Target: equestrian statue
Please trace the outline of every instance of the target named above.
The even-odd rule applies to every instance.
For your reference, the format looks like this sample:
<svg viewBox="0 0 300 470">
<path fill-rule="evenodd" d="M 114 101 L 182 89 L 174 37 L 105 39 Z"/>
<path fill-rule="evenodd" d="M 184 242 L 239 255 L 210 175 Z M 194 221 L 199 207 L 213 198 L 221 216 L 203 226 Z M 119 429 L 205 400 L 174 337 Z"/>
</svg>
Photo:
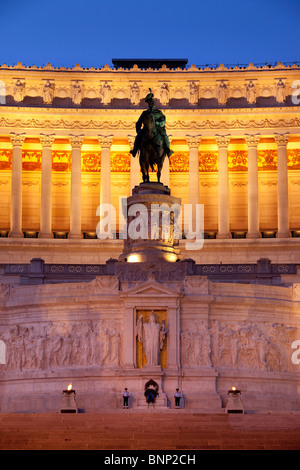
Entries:
<svg viewBox="0 0 300 470">
<path fill-rule="evenodd" d="M 136 129 L 137 135 L 135 139 L 134 147 L 130 152 L 135 158 L 139 151 L 139 159 L 143 180 L 143 182 L 149 182 L 149 167 L 155 172 L 155 164 L 157 168 L 157 179 L 160 183 L 161 172 L 166 155 L 169 159 L 173 152 L 170 148 L 170 143 L 165 128 L 166 119 L 162 111 L 156 109 L 154 98 L 154 95 L 149 88 L 150 93 L 148 93 L 145 99 L 148 105 L 149 109 L 144 111 L 136 123 Z"/>
</svg>

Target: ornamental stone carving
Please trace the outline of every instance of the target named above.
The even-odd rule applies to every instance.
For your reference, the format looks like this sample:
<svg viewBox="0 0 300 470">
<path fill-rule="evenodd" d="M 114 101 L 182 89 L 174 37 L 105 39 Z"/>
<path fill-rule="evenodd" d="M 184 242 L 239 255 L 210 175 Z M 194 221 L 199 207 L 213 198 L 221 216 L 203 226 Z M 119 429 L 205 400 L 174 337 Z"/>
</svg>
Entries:
<svg viewBox="0 0 300 470">
<path fill-rule="evenodd" d="M 211 326 L 212 344 L 212 362 L 215 367 L 225 367 L 241 369 L 260 370 L 272 372 L 286 372 L 294 370 L 293 365 L 290 359 L 291 355 L 291 344 L 299 336 L 299 331 L 294 327 L 289 327 L 283 324 L 275 323 L 274 324 L 262 323 L 227 324 L 214 321 Z"/>
<path fill-rule="evenodd" d="M 162 83 L 160 89 L 160 101 L 162 105 L 167 105 L 169 102 L 169 85 L 166 83 Z"/>
<path fill-rule="evenodd" d="M 76 81 L 72 81 L 72 94 L 71 92 L 73 103 L 76 105 L 80 105 L 82 101 L 83 96 L 82 89 L 81 81 L 77 80 Z"/>
<path fill-rule="evenodd" d="M 18 133 L 12 133 L 11 131 L 10 136 L 11 140 L 14 147 L 22 147 L 24 141 L 26 137 L 26 134 L 24 133 L 16 134 Z"/>
<path fill-rule="evenodd" d="M 100 144 L 102 148 L 109 148 L 109 150 L 111 146 L 113 141 L 113 135 L 100 135 L 98 136 Z"/>
<path fill-rule="evenodd" d="M 284 103 L 286 99 L 286 88 L 285 83 L 284 83 L 282 78 L 281 78 L 276 82 L 275 87 L 275 96 L 278 103 Z"/>
<path fill-rule="evenodd" d="M 45 104 L 52 104 L 52 103 L 54 96 L 54 80 L 52 80 L 46 79 L 48 80 L 43 80 L 44 83 L 43 88 L 43 99 Z"/>
<path fill-rule="evenodd" d="M 193 328 L 186 330 L 182 331 L 181 335 L 182 357 L 182 365 L 185 367 L 206 367 L 212 365 L 211 358 L 211 336 L 208 330 L 206 322 L 198 322 Z"/>
<path fill-rule="evenodd" d="M 227 150 L 230 140 L 231 136 L 229 135 L 217 135 L 215 136 L 219 149 L 222 148 L 226 148 Z"/>
<path fill-rule="evenodd" d="M 107 320 L 99 321 L 86 321 L 70 322 L 29 324 L 15 325 L 0 333 L 0 339 L 6 344 L 6 370 L 12 372 L 18 372 L 26 370 L 41 370 L 45 371 L 53 368 L 70 367 L 119 367 L 121 334 L 116 322 Z"/>
<path fill-rule="evenodd" d="M 257 147 L 260 137 L 260 135 L 258 134 L 245 134 L 245 139 L 247 143 L 248 147 Z"/>
<path fill-rule="evenodd" d="M 189 103 L 192 105 L 196 105 L 198 104 L 199 96 L 199 89 L 197 84 L 194 81 L 189 84 Z"/>
<path fill-rule="evenodd" d="M 25 79 L 14 79 L 13 93 L 14 99 L 16 102 L 20 102 L 23 101 L 25 93 Z"/>
<path fill-rule="evenodd" d="M 69 137 L 72 148 L 81 148 L 84 139 L 84 135 L 76 135 L 70 134 Z"/>
<path fill-rule="evenodd" d="M 105 81 L 103 85 L 101 87 L 100 95 L 102 102 L 104 105 L 108 105 L 111 101 L 112 97 L 112 93 L 111 86 Z"/>
<path fill-rule="evenodd" d="M 226 105 L 228 98 L 228 94 L 227 81 L 221 80 L 220 80 L 218 84 L 217 91 L 217 95 L 218 103 L 221 105 Z"/>
<path fill-rule="evenodd" d="M 249 104 L 254 104 L 256 103 L 257 95 L 256 86 L 252 79 L 247 82 L 246 89 L 246 98 Z"/>
<path fill-rule="evenodd" d="M 134 82 L 130 87 L 130 95 L 131 103 L 134 105 L 138 105 L 140 102 L 140 89 L 137 83 L 138 82 Z"/>
</svg>

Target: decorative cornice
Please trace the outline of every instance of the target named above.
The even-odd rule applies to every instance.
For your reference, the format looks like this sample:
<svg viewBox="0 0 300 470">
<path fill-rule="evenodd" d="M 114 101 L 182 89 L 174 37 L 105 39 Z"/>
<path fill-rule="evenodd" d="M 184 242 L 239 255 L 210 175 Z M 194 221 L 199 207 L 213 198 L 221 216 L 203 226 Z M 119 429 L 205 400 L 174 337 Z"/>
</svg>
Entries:
<svg viewBox="0 0 300 470">
<path fill-rule="evenodd" d="M 119 130 L 130 131 L 135 130 L 135 120 L 100 121 L 91 119 L 83 121 L 62 119 L 44 120 L 32 118 L 26 119 L 17 118 L 13 119 L 2 117 L 0 120 L 0 128 L 35 129 L 54 129 L 58 132 L 60 130 L 106 130 L 110 131 Z M 222 120 L 218 121 L 209 119 L 196 121 L 197 120 L 184 120 L 168 121 L 167 130 L 181 130 L 185 131 L 206 130 L 222 130 L 265 129 L 300 128 L 300 118 L 295 117 L 291 119 L 284 119 L 280 118 L 276 120 L 267 118 L 263 119 L 252 119 L 248 120 L 240 119 L 236 119 L 228 121 Z"/>
<path fill-rule="evenodd" d="M 77 64 L 73 67 L 55 67 L 48 63 L 44 66 L 39 67 L 34 65 L 28 66 L 22 64 L 22 62 L 18 62 L 16 65 L 10 65 L 4 64 L 0 65 L 0 69 L 5 70 L 19 70 L 31 72 L 31 71 L 60 72 L 66 71 L 67 72 L 74 72 L 76 73 L 81 72 L 85 73 L 106 72 L 120 73 L 137 72 L 168 72 L 172 73 L 177 72 L 185 73 L 194 72 L 222 72 L 226 71 L 230 72 L 243 71 L 263 71 L 300 69 L 300 65 L 296 63 L 290 64 L 279 62 L 276 64 L 256 64 L 250 63 L 247 65 L 238 65 L 231 66 L 222 64 L 214 65 L 197 66 L 193 64 L 184 68 L 179 67 L 175 69 L 169 68 L 165 65 L 158 69 L 146 68 L 139 68 L 136 63 L 132 68 L 127 69 L 121 67 L 117 68 L 111 67 L 107 64 L 106 64 L 99 68 L 92 67 L 88 68 L 83 67 Z"/>
</svg>

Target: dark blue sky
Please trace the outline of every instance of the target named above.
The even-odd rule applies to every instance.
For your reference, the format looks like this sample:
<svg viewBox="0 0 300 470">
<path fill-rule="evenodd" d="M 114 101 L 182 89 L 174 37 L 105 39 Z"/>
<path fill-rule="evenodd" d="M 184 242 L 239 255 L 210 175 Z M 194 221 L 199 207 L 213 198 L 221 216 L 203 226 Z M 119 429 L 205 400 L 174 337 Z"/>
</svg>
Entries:
<svg viewBox="0 0 300 470">
<path fill-rule="evenodd" d="M 19 61 L 26 65 L 42 66 L 49 62 L 55 66 L 74 66 L 77 62 L 84 67 L 100 67 L 106 63 L 111 64 L 111 58 L 187 58 L 190 64 L 238 64 L 300 61 L 300 0 L 276 0 L 228 1 L 212 0 L 204 2 L 200 0 L 153 0 L 149 2 L 133 0 L 48 0 L 0 0 L 0 16 L 1 20 L 0 35 L 0 64 L 14 65 Z"/>
</svg>

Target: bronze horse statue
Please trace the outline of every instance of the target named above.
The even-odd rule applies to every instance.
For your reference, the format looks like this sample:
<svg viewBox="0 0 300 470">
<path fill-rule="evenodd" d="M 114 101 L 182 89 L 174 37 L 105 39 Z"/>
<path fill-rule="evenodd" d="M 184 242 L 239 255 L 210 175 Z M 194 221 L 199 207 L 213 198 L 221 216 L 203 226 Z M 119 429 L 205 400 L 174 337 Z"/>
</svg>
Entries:
<svg viewBox="0 0 300 470">
<path fill-rule="evenodd" d="M 135 157 L 139 151 L 139 159 L 143 180 L 143 182 L 149 182 L 149 171 L 150 167 L 155 172 L 155 165 L 157 168 L 157 180 L 160 182 L 162 168 L 166 156 L 169 157 L 173 152 L 169 147 L 169 140 L 166 134 L 165 127 L 165 117 L 161 111 L 156 109 L 153 97 L 154 96 L 150 88 L 150 92 L 144 100 L 148 103 L 149 109 L 143 112 L 136 124 L 136 128 L 137 134 L 134 145 L 134 149 L 130 153 Z"/>
</svg>

